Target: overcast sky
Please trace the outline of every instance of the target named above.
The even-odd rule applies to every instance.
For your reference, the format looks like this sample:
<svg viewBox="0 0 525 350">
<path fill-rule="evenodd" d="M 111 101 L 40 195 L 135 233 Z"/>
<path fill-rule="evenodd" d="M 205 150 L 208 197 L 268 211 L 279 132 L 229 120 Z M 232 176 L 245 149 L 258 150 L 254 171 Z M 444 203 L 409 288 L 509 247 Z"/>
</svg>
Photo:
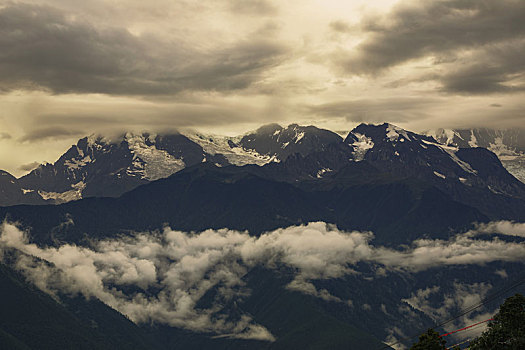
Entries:
<svg viewBox="0 0 525 350">
<path fill-rule="evenodd" d="M 260 0 L 44 0 L 12 1 L 0 0 L 0 168 L 20 176 L 37 162 L 53 161 L 80 137 L 92 133 L 117 134 L 125 130 L 156 132 L 184 128 L 234 136 L 269 122 L 311 124 L 337 131 L 351 129 L 360 122 L 390 122 L 417 131 L 440 127 L 525 127 L 525 0 L 292 0 L 282 1 Z"/>
</svg>

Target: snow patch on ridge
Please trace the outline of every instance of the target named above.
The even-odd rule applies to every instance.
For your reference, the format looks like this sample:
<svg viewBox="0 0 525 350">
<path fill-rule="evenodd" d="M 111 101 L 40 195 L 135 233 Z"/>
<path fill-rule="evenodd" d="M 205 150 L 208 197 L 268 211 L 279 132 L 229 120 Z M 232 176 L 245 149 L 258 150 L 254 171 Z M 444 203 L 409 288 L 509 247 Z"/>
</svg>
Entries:
<svg viewBox="0 0 525 350">
<path fill-rule="evenodd" d="M 186 165 L 182 159 L 176 158 L 164 150 L 159 150 L 153 145 L 150 146 L 146 144 L 146 139 L 144 135 L 135 135 L 127 132 L 125 139 L 128 142 L 129 148 L 133 154 L 133 169 L 128 169 L 128 173 L 141 176 L 141 178 L 153 181 L 161 178 L 165 178 L 185 168 Z"/>
<path fill-rule="evenodd" d="M 75 159 L 75 158 L 68 160 L 65 161 L 64 164 L 69 170 L 77 170 L 83 167 L 92 161 L 91 157 L 88 155 L 80 159 Z M 82 157 L 83 155 L 83 151 L 79 149 L 79 153 Z"/>
<path fill-rule="evenodd" d="M 468 142 L 468 143 L 470 147 L 478 147 L 477 141 L 478 142 L 476 137 L 474 133 L 474 130 L 471 130 L 471 136 L 469 141 Z"/>
<path fill-rule="evenodd" d="M 98 135 L 92 134 L 87 137 L 87 144 L 88 148 L 95 149 L 99 150 L 103 148 L 103 146 L 108 144 L 110 143 L 109 139 L 106 139 L 105 137 Z"/>
<path fill-rule="evenodd" d="M 271 162 L 278 161 L 276 157 L 271 157 L 264 155 L 262 155 L 253 150 L 248 150 L 243 148 L 238 145 L 240 139 L 239 137 L 235 138 L 197 133 L 181 133 L 185 136 L 202 147 L 205 152 L 212 155 L 219 154 L 223 155 L 227 159 L 230 164 L 241 166 L 251 164 L 255 164 L 261 166 Z"/>
<path fill-rule="evenodd" d="M 442 143 L 446 144 L 447 145 L 453 144 L 454 140 L 454 137 L 458 137 L 458 138 L 462 139 L 461 135 L 455 131 L 451 129 L 446 129 L 440 128 L 435 130 L 431 130 L 425 133 L 428 136 L 430 136 Z"/>
<path fill-rule="evenodd" d="M 525 156 L 502 156 L 501 159 L 502 163 L 506 170 L 523 183 L 525 183 Z"/>
<path fill-rule="evenodd" d="M 54 200 L 55 204 L 59 204 L 81 199 L 82 199 L 82 191 L 85 189 L 86 185 L 83 181 L 80 181 L 71 185 L 72 189 L 68 191 L 62 192 L 50 192 L 39 190 L 38 193 L 44 200 Z"/>
<path fill-rule="evenodd" d="M 493 143 L 490 143 L 488 149 L 494 153 L 499 157 L 508 156 L 517 156 L 520 154 L 515 150 L 510 148 L 506 145 L 503 142 L 503 141 L 502 137 L 496 137 Z"/>
<path fill-rule="evenodd" d="M 434 175 L 443 179 L 446 179 L 446 176 L 436 171 L 432 172 L 434 173 Z"/>
<path fill-rule="evenodd" d="M 320 169 L 317 174 L 317 178 L 322 178 L 326 172 L 327 173 L 332 172 L 333 170 L 329 168 L 322 168 L 324 169 Z"/>
<path fill-rule="evenodd" d="M 302 139 L 304 138 L 305 134 L 304 132 L 300 132 L 296 134 L 294 138 L 295 143 L 297 143 Z"/>
<path fill-rule="evenodd" d="M 369 149 L 373 148 L 374 144 L 371 138 L 359 133 L 353 133 L 353 134 L 358 140 L 351 144 L 354 148 L 354 160 L 357 161 L 362 161 L 364 158 Z"/>
<path fill-rule="evenodd" d="M 412 141 L 411 140 L 406 130 L 391 124 L 388 124 L 386 131 L 386 135 L 390 142 L 391 141 L 397 141 L 401 135 L 402 136 L 409 141 Z"/>
<path fill-rule="evenodd" d="M 474 175 L 476 175 L 477 171 L 471 168 L 470 164 L 469 164 L 463 161 L 457 157 L 456 153 L 459 149 L 456 147 L 450 146 L 446 146 L 438 143 L 432 142 L 425 140 L 421 140 L 424 144 L 432 145 L 439 148 L 444 152 L 448 153 L 449 155 L 452 159 L 457 164 L 465 171 Z"/>
</svg>

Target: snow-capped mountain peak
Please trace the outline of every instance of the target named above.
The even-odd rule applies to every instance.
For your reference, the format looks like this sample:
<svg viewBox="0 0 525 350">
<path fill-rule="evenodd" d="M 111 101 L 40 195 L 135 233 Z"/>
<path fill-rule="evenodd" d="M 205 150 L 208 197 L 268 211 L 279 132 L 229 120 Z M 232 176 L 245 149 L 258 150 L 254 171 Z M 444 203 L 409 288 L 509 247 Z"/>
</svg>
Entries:
<svg viewBox="0 0 525 350">
<path fill-rule="evenodd" d="M 465 144 L 485 142 L 480 132 L 465 132 L 442 130 L 431 135 L 418 134 L 391 124 L 384 123 L 379 125 L 361 124 L 351 131 L 344 140 L 338 134 L 312 126 L 301 126 L 295 123 L 285 127 L 272 123 L 238 137 L 227 137 L 187 131 L 166 134 L 134 133 L 129 132 L 111 140 L 95 135 L 83 138 L 73 145 L 54 163 L 43 164 L 28 174 L 17 180 L 17 192 L 38 197 L 40 202 L 51 201 L 58 203 L 94 196 L 118 196 L 140 185 L 169 176 L 183 169 L 205 162 L 221 167 L 231 165 L 241 166 L 248 165 L 263 166 L 274 162 L 268 169 L 287 169 L 283 179 L 293 179 L 295 175 L 318 180 L 331 176 L 351 162 L 365 161 L 381 170 L 409 177 L 420 177 L 434 181 L 452 181 L 469 186 L 490 186 L 494 191 L 509 193 L 513 186 L 505 188 L 491 181 L 492 171 L 501 166 L 494 154 L 481 148 L 470 151 L 461 146 Z M 488 143 L 492 150 L 499 150 L 500 160 L 504 150 L 509 149 L 508 135 L 494 133 L 495 137 Z"/>
<path fill-rule="evenodd" d="M 426 134 L 432 136 L 441 143 L 455 146 L 463 148 L 480 147 L 486 148 L 497 155 L 507 170 L 523 182 L 525 182 L 525 129 L 500 129 L 500 130 L 481 128 L 473 129 L 439 129 L 427 131 Z"/>
<path fill-rule="evenodd" d="M 182 132 L 186 137 L 200 146 L 209 155 L 221 155 L 226 159 L 229 164 L 241 166 L 249 164 L 263 165 L 273 161 L 280 161 L 274 157 L 271 157 L 267 155 L 262 155 L 253 150 L 243 148 L 240 144 L 241 137 L 230 137 L 207 134 L 200 133 Z"/>
<path fill-rule="evenodd" d="M 477 171 L 457 155 L 458 149 L 457 147 L 440 144 L 432 137 L 415 133 L 401 128 L 392 124 L 385 123 L 380 125 L 362 124 L 356 127 L 347 137 L 347 141 L 355 150 L 355 160 L 367 160 L 373 162 L 386 170 L 394 168 L 405 169 L 407 173 L 411 171 L 410 168 L 420 167 L 422 174 L 426 173 L 431 175 L 437 173 L 443 177 L 459 179 L 478 174 Z"/>
<path fill-rule="evenodd" d="M 301 126 L 297 124 L 292 124 L 284 128 L 277 124 L 270 124 L 262 127 L 253 132 L 246 135 L 239 141 L 240 146 L 245 149 L 254 151 L 259 154 L 275 158 L 282 161 L 287 159 L 290 155 L 297 154 L 305 156 L 313 152 L 323 151 L 331 144 L 341 143 L 342 139 L 339 135 L 331 131 L 318 128 L 314 126 Z"/>
<path fill-rule="evenodd" d="M 167 150 L 157 148 L 155 144 L 156 135 L 144 134 L 137 134 L 127 133 L 124 138 L 133 156 L 131 165 L 126 170 L 127 174 L 131 176 L 138 176 L 142 179 L 153 181 L 158 179 L 167 177 L 176 172 L 186 167 L 186 165 L 182 157 L 177 157 L 171 154 Z"/>
<path fill-rule="evenodd" d="M 354 149 L 353 155 L 355 161 L 362 161 L 369 149 L 370 150 L 374 145 L 374 141 L 373 143 L 372 138 L 368 137 L 365 135 L 356 132 L 351 134 L 355 137 L 355 140 L 351 143 L 350 144 Z"/>
<path fill-rule="evenodd" d="M 405 139 L 411 141 L 407 131 L 403 129 L 392 124 L 387 124 L 386 131 L 386 137 L 387 137 L 389 141 L 393 142 L 395 141 L 404 142 Z"/>
<path fill-rule="evenodd" d="M 504 129 L 500 130 L 481 128 L 473 129 L 439 129 L 426 131 L 426 134 L 432 136 L 441 143 L 452 145 L 464 148 L 473 147 L 483 147 L 488 149 L 499 155 L 518 155 L 525 154 L 525 129 Z"/>
</svg>

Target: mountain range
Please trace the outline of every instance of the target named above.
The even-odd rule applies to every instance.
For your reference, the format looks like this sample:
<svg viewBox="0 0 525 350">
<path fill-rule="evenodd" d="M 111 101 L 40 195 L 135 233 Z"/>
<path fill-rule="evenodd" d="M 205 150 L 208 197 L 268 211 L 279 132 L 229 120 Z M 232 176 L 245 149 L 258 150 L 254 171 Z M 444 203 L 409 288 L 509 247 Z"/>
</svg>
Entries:
<svg viewBox="0 0 525 350">
<path fill-rule="evenodd" d="M 59 173 L 61 179 L 56 185 L 82 178 L 83 190 L 78 196 L 94 197 L 53 207 L 13 206 L 0 210 L 0 218 L 8 214 L 12 218 L 43 229 L 48 235 L 70 214 L 77 224 L 67 228 L 69 238 L 76 237 L 88 229 L 91 235 L 105 236 L 122 230 L 154 229 L 166 223 L 177 229 L 196 230 L 225 227 L 259 233 L 280 227 L 321 220 L 334 223 L 345 229 L 373 229 L 381 242 L 407 243 L 423 231 L 440 238 L 452 228 L 466 228 L 470 223 L 494 220 L 525 220 L 525 185 L 507 172 L 495 154 L 483 148 L 457 148 L 440 144 L 430 137 L 409 132 L 389 124 L 357 126 L 345 139 L 314 128 L 308 137 L 301 132 L 307 129 L 294 126 L 284 129 L 277 126 L 265 127 L 239 140 L 241 144 L 251 143 L 252 149 L 245 148 L 237 153 L 268 162 L 263 166 L 249 164 L 240 166 L 227 164 L 228 154 L 187 151 L 196 148 L 186 136 L 178 135 L 178 145 L 190 145 L 181 152 L 181 161 L 189 164 L 182 170 L 180 164 L 163 175 L 173 171 L 173 175 L 150 182 L 151 176 L 160 177 L 160 172 L 152 173 L 147 166 L 140 165 L 141 172 L 136 171 L 132 153 L 116 159 L 128 159 L 132 164 L 125 168 L 121 163 L 104 160 L 118 151 L 104 151 L 103 146 L 91 146 L 83 140 L 84 150 L 76 146 L 67 152 L 96 160 L 74 169 L 63 164 L 70 164 L 69 156 L 63 157 L 45 174 Z M 38 169 L 18 181 L 27 183 L 43 172 Z M 109 186 L 113 199 L 103 195 L 105 186 Z M 127 141 L 119 145 L 120 149 L 129 149 Z M 291 146 L 298 152 L 280 151 Z M 382 240 L 382 233 L 391 235 L 389 239 Z M 173 154 L 175 136 L 170 145 Z M 108 150 L 117 146 L 107 143 Z M 288 147 L 275 147 L 281 143 Z M 202 161 L 214 157 L 215 161 Z M 130 191 L 123 194 L 124 187 Z M 121 186 L 112 186 L 113 181 Z"/>
<path fill-rule="evenodd" d="M 89 197 L 117 197 L 139 186 L 171 175 L 185 168 L 206 162 L 222 167 L 230 165 L 262 165 L 286 161 L 290 157 L 305 157 L 322 152 L 325 164 L 330 157 L 330 163 L 325 167 L 310 164 L 309 175 L 316 179 L 352 161 L 372 160 L 378 164 L 379 158 L 384 158 L 402 168 L 421 156 L 417 161 L 421 162 L 426 158 L 432 159 L 433 144 L 447 151 L 452 160 L 459 149 L 483 147 L 495 153 L 509 172 L 522 181 L 524 168 L 523 164 L 525 148 L 522 141 L 525 137 L 520 130 L 499 131 L 486 129 L 460 130 L 438 130 L 421 134 L 412 133 L 389 124 L 378 126 L 362 124 L 350 132 L 344 139 L 336 133 L 311 126 L 290 125 L 284 128 L 276 124 L 269 124 L 243 136 L 235 137 L 212 136 L 189 132 L 160 135 L 127 133 L 116 140 L 109 140 L 101 136 L 83 137 L 54 163 L 45 163 L 18 179 L 3 170 L 0 175 L 0 205 L 33 204 L 57 204 Z M 469 164 L 453 161 L 464 169 L 458 171 L 452 163 L 446 165 L 456 178 L 468 179 L 457 174 L 469 174 Z M 441 165 L 433 164 L 425 169 L 443 175 Z M 416 148 L 400 145 L 405 141 Z M 430 144 L 430 151 L 422 151 Z M 396 138 L 399 131 L 402 138 Z"/>
<path fill-rule="evenodd" d="M 240 137 L 218 137 L 186 132 L 162 135 L 128 133 L 117 141 L 96 137 L 83 138 L 53 164 L 44 164 L 18 180 L 5 172 L 0 175 L 2 193 L 0 249 L 0 301 L 7 312 L 0 314 L 0 345 L 7 344 L 15 349 L 52 348 L 195 349 L 379 349 L 456 313 L 490 291 L 522 277 L 525 233 L 525 186 L 503 166 L 500 154 L 472 143 L 467 145 L 429 133 L 418 134 L 387 123 L 378 125 L 361 124 L 344 137 L 330 131 L 293 124 L 285 128 L 272 123 Z M 464 326 L 492 311 L 490 304 L 441 330 Z M 516 144 L 501 138 L 518 158 L 521 151 Z"/>
</svg>

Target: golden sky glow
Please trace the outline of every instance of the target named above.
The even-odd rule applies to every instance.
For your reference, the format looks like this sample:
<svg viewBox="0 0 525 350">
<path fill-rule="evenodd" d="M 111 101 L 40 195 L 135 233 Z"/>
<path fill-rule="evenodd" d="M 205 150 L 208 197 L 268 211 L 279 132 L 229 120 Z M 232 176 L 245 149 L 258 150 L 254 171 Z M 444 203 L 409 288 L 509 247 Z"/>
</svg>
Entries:
<svg viewBox="0 0 525 350">
<path fill-rule="evenodd" d="M 35 162 L 53 161 L 80 137 L 93 133 L 116 135 L 124 131 L 162 131 L 189 128 L 219 134 L 235 135 L 269 122 L 311 124 L 338 131 L 351 129 L 360 122 L 390 122 L 418 131 L 440 127 L 523 127 L 525 123 L 524 107 L 525 69 L 525 2 L 517 0 L 347 1 L 333 0 L 222 0 L 180 1 L 104 0 L 76 1 L 70 0 L 0 1 L 0 168 L 19 176 Z"/>
</svg>

